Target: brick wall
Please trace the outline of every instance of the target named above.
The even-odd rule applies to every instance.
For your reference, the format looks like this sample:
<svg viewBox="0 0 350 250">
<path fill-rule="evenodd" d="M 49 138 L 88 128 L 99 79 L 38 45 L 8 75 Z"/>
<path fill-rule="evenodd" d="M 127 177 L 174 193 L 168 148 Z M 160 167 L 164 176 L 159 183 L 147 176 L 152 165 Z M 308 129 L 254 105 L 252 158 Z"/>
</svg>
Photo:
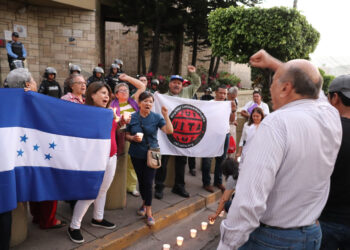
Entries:
<svg viewBox="0 0 350 250">
<path fill-rule="evenodd" d="M 90 11 L 66 8 L 59 8 L 35 6 L 30 5 L 26 7 L 26 11 L 23 15 L 18 13 L 18 9 L 24 6 L 24 5 L 15 1 L 0 0 L 0 35 L 3 39 L 4 30 L 10 30 L 12 33 L 14 24 L 23 25 L 27 27 L 27 37 L 19 39 L 24 45 L 27 51 L 27 65 L 35 80 L 40 83 L 45 68 L 49 66 L 56 68 L 57 72 L 57 80 L 62 84 L 68 73 L 68 63 L 78 63 L 82 68 L 86 75 L 90 75 L 93 67 L 97 65 L 101 60 L 101 53 L 99 44 L 100 38 L 99 28 L 100 22 L 100 18 L 99 7 L 96 11 Z M 7 59 L 7 53 L 5 48 L 0 48 L 0 54 L 1 80 L 4 80 L 9 71 Z M 74 37 L 75 41 L 70 44 L 68 40 L 69 37 Z"/>
</svg>

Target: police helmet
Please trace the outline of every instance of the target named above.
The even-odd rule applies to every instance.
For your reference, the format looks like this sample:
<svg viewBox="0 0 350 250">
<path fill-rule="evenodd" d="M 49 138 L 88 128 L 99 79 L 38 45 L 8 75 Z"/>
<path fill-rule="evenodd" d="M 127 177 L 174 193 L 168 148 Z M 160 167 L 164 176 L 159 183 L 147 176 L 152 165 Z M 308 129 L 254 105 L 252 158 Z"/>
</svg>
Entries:
<svg viewBox="0 0 350 250">
<path fill-rule="evenodd" d="M 120 68 L 120 66 L 118 64 L 114 63 L 112 64 L 111 65 L 111 69 L 114 69 L 115 68 L 119 70 Z"/>
<path fill-rule="evenodd" d="M 95 67 L 93 70 L 93 74 L 99 73 L 104 74 L 104 70 L 100 67 Z"/>
<path fill-rule="evenodd" d="M 157 85 L 158 87 L 159 83 L 159 80 L 158 79 L 154 79 L 151 81 L 151 85 Z"/>
<path fill-rule="evenodd" d="M 22 60 L 15 60 L 11 62 L 11 66 L 15 69 L 22 68 L 24 68 L 24 65 Z"/>
<path fill-rule="evenodd" d="M 123 66 L 123 61 L 120 59 L 115 59 L 114 63 L 119 65 L 122 66 Z"/>
<path fill-rule="evenodd" d="M 79 75 L 81 73 L 81 69 L 79 65 L 77 65 L 73 64 L 72 66 L 71 64 L 70 71 L 71 75 L 74 71 L 78 71 Z"/>
<path fill-rule="evenodd" d="M 45 74 L 48 75 L 48 74 L 52 74 L 56 75 L 57 73 L 56 69 L 52 67 L 47 67 L 45 70 Z"/>
</svg>

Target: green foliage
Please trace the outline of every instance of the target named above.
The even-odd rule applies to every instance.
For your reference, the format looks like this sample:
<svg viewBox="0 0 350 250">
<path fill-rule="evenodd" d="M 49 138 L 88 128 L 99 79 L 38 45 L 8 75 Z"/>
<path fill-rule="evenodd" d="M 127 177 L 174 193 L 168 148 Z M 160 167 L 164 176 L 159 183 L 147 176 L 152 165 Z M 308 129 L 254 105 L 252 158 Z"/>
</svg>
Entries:
<svg viewBox="0 0 350 250">
<path fill-rule="evenodd" d="M 319 40 L 320 35 L 307 21 L 305 17 L 298 10 L 281 7 L 276 7 L 268 9 L 264 9 L 256 7 L 251 8 L 237 7 L 230 7 L 225 9 L 221 8 L 214 11 L 209 15 L 209 39 L 212 45 L 213 53 L 217 56 L 223 56 L 228 60 L 238 63 L 248 63 L 250 56 L 260 49 L 264 49 L 273 56 L 282 61 L 286 61 L 297 58 L 308 58 L 309 54 L 314 51 Z"/>
<path fill-rule="evenodd" d="M 328 92 L 328 91 L 330 83 L 334 80 L 335 76 L 326 74 L 325 71 L 320 68 L 319 67 L 319 71 L 323 79 L 323 82 L 322 89 L 327 96 Z"/>
<path fill-rule="evenodd" d="M 310 53 L 314 51 L 318 43 L 320 36 L 319 32 L 312 27 L 298 10 L 281 7 L 276 7 L 268 9 L 264 9 L 255 7 L 250 8 L 238 7 L 230 7 L 225 9 L 221 8 L 214 11 L 208 16 L 209 24 L 209 37 L 214 55 L 219 56 L 223 56 L 226 60 L 230 60 L 239 63 L 248 63 L 250 56 L 257 52 L 258 50 L 263 49 L 276 58 L 285 62 L 292 59 L 301 58 L 308 59 Z M 253 86 L 258 87 L 262 90 L 264 101 L 267 102 L 270 100 L 269 91 L 269 86 L 271 82 L 273 72 L 269 70 L 253 69 L 252 76 Z"/>
<path fill-rule="evenodd" d="M 214 77 L 210 77 L 210 82 L 209 87 L 210 87 L 214 90 L 216 90 L 219 86 L 223 85 L 233 87 L 231 86 L 235 86 L 241 81 L 240 78 L 233 74 L 231 74 L 227 72 L 220 72 Z"/>
</svg>

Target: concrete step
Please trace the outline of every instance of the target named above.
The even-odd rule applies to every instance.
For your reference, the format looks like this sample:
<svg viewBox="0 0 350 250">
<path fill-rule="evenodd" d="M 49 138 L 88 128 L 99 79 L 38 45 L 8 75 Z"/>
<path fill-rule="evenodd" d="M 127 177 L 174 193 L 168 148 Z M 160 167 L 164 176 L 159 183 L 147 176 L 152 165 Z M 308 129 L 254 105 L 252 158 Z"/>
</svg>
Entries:
<svg viewBox="0 0 350 250">
<path fill-rule="evenodd" d="M 198 195 L 194 196 L 162 210 L 154 214 L 156 222 L 155 226 L 151 227 L 147 226 L 144 221 L 139 221 L 137 222 L 122 228 L 101 238 L 95 240 L 81 246 L 77 249 L 123 249 L 139 241 L 144 237 L 155 233 L 169 226 L 174 225 L 174 223 L 178 222 L 194 213 L 199 211 L 218 200 L 221 195 L 221 191 L 216 191 L 215 193 L 206 195 Z M 132 248 L 136 250 L 141 248 Z M 143 248 L 147 250 L 152 248 Z"/>
<path fill-rule="evenodd" d="M 157 232 L 153 232 L 149 235 L 139 240 L 134 244 L 124 250 L 139 250 L 162 249 L 163 244 L 169 244 L 171 250 L 175 249 L 188 250 L 207 250 L 216 249 L 220 238 L 220 225 L 222 218 L 218 218 L 213 225 L 209 225 L 204 232 L 201 228 L 201 222 L 207 222 L 208 215 L 215 212 L 217 207 L 216 202 L 202 209 L 193 213 L 186 218 L 179 221 Z M 177 236 L 182 236 L 184 239 L 182 246 L 177 246 L 176 241 Z M 195 238 L 190 238 L 190 229 L 197 229 L 197 234 Z"/>
</svg>

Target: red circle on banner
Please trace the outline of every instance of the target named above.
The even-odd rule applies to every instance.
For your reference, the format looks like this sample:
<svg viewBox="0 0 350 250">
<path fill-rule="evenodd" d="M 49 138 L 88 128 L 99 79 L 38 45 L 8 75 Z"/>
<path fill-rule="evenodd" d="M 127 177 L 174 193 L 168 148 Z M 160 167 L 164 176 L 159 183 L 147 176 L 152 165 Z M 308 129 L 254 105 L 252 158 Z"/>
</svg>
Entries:
<svg viewBox="0 0 350 250">
<path fill-rule="evenodd" d="M 187 148 L 192 147 L 199 143 L 203 137 L 205 133 L 206 129 L 207 120 L 201 110 L 194 106 L 187 104 L 183 104 L 178 106 L 173 110 L 169 116 L 172 122 L 174 129 L 173 134 L 169 135 L 168 134 L 168 138 L 172 144 L 178 147 L 183 148 Z"/>
</svg>

